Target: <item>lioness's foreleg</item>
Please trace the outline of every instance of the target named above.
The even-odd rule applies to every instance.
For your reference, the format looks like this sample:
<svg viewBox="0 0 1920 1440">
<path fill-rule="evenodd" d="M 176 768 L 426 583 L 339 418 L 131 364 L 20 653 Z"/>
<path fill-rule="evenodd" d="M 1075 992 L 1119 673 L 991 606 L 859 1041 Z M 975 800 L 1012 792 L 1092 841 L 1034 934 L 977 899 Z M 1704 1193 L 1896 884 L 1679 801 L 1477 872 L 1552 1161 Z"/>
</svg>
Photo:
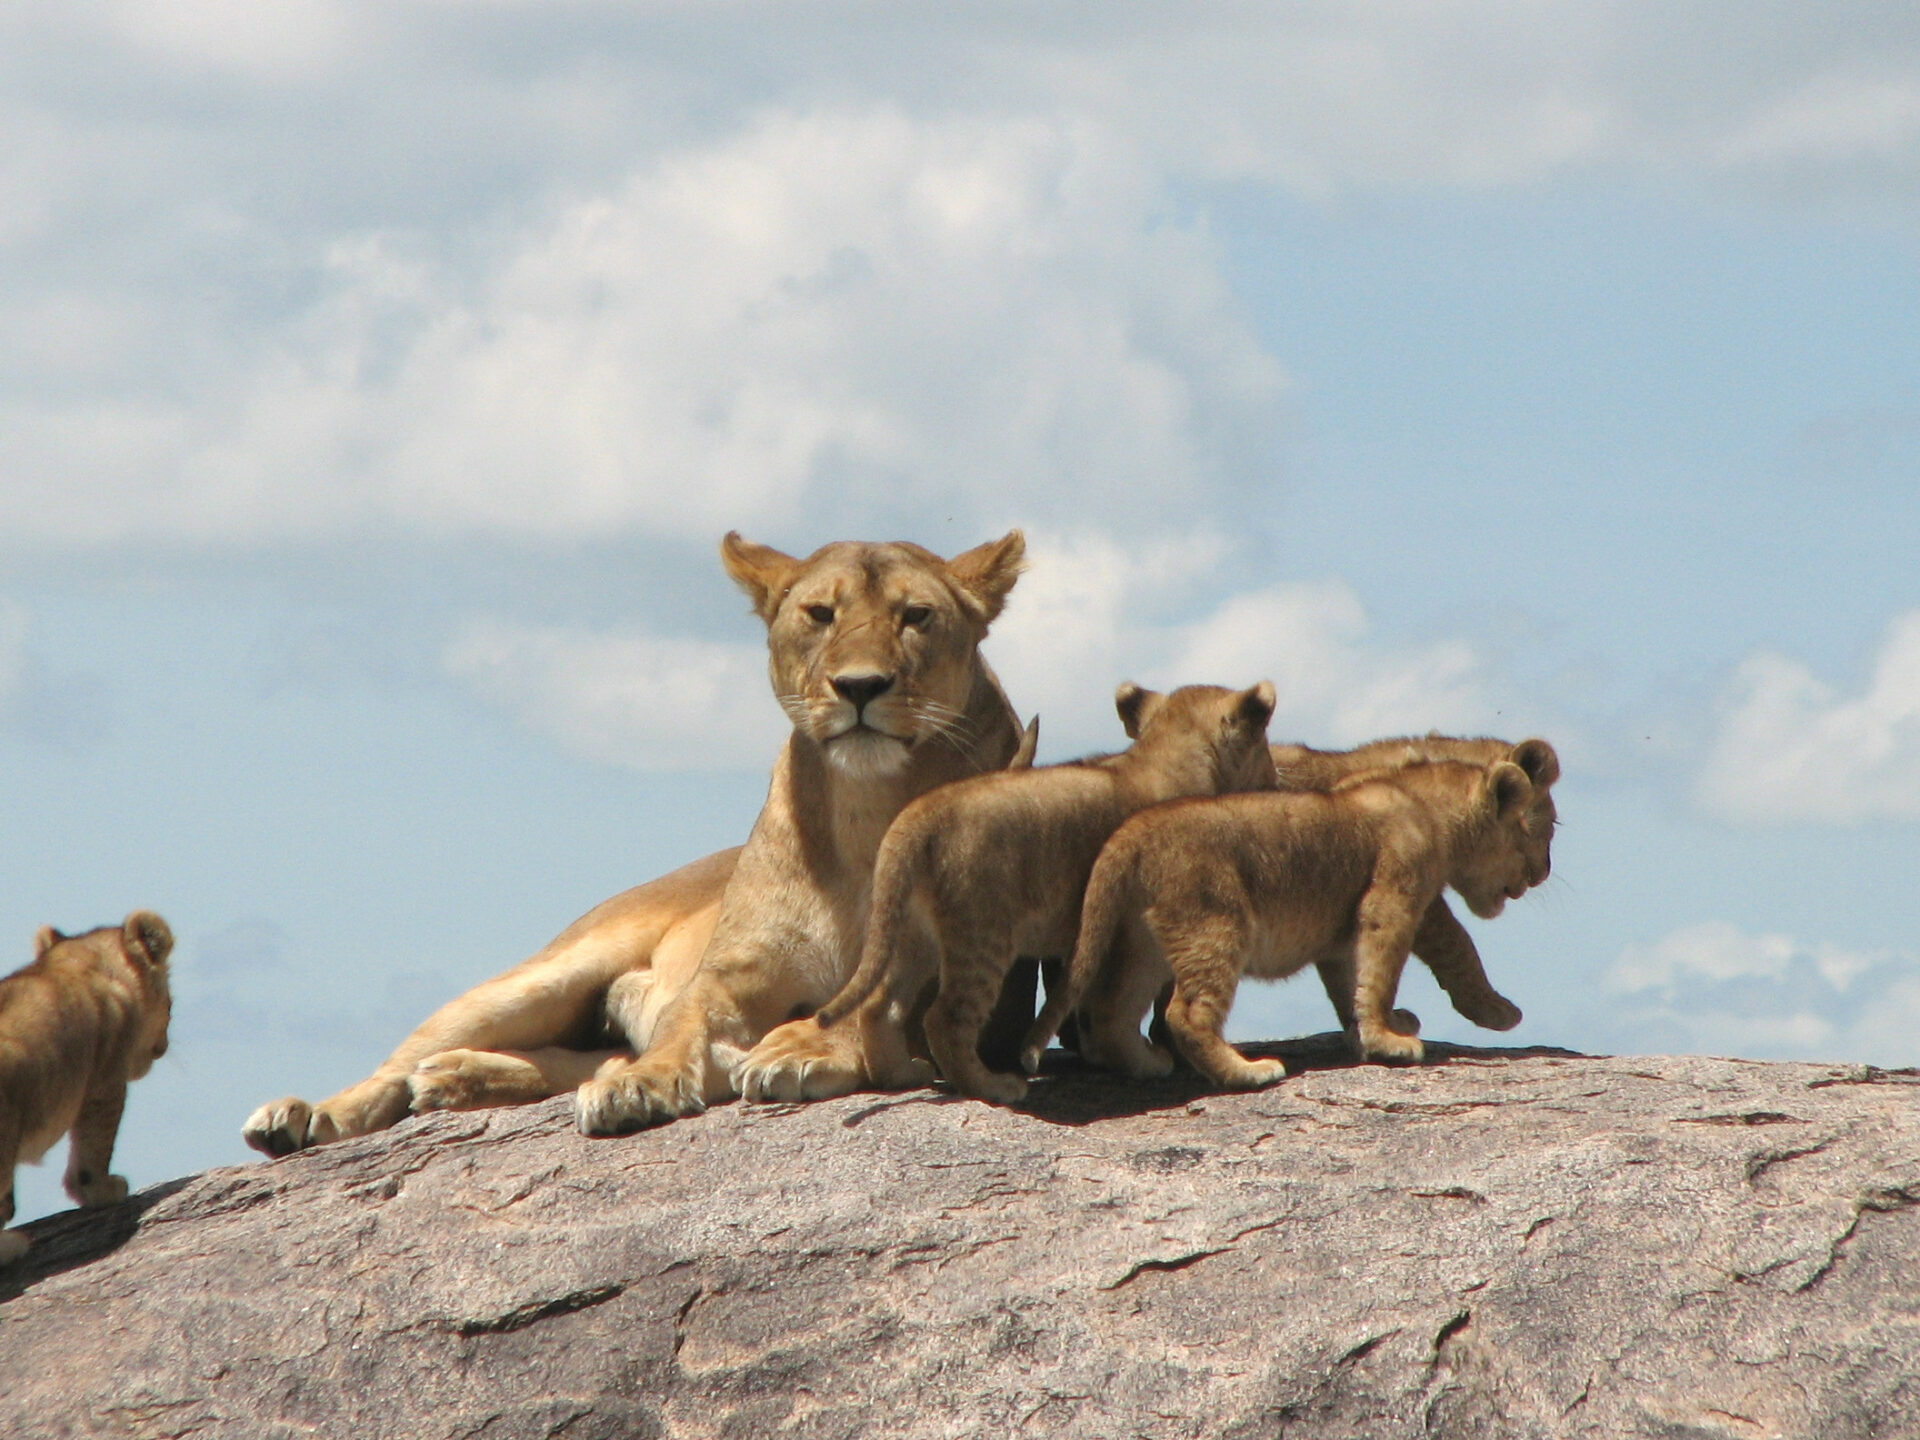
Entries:
<svg viewBox="0 0 1920 1440">
<path fill-rule="evenodd" d="M 576 1090 L 610 1060 L 632 1060 L 631 1050 L 581 1051 L 558 1046 L 525 1051 L 482 1051 L 466 1049 L 445 1050 L 421 1060 L 407 1080 L 414 1114 L 434 1110 L 471 1110 L 531 1103 Z"/>
<path fill-rule="evenodd" d="M 1412 953 L 1427 965 L 1459 1014 L 1482 1027 L 1502 1031 L 1514 1028 L 1523 1018 L 1521 1010 L 1492 987 L 1472 937 L 1451 910 L 1443 896 L 1437 896 L 1424 913 L 1412 941 Z"/>
<path fill-rule="evenodd" d="M 127 1086 L 124 1079 L 99 1082 L 89 1087 L 70 1135 L 68 1163 L 64 1178 L 65 1191 L 76 1204 L 85 1207 L 116 1203 L 127 1195 L 126 1179 L 109 1173 L 112 1153 L 124 1108 Z"/>
</svg>

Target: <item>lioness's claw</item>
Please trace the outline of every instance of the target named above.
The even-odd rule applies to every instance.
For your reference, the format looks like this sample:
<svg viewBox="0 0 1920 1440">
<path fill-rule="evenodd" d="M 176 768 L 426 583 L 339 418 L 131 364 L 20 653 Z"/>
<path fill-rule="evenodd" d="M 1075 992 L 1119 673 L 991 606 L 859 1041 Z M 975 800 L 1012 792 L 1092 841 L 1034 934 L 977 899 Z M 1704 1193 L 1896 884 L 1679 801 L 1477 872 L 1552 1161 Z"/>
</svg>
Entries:
<svg viewBox="0 0 1920 1440">
<path fill-rule="evenodd" d="M 692 1077 L 679 1075 L 655 1076 L 633 1070 L 587 1081 L 575 1094 L 576 1127 L 588 1136 L 614 1136 L 628 1134 L 675 1119 L 703 1112 L 706 1107 Z"/>
</svg>

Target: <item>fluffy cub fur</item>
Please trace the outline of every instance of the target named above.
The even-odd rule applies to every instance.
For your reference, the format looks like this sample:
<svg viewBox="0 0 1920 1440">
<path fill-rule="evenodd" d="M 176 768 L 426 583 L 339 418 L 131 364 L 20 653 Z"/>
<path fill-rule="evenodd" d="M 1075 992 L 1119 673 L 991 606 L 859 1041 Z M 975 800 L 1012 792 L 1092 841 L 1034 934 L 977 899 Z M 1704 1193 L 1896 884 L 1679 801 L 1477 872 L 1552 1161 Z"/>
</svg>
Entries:
<svg viewBox="0 0 1920 1440">
<path fill-rule="evenodd" d="M 1272 787 L 1275 778 L 1264 731 L 1274 708 L 1273 688 L 1265 682 L 1242 692 L 1211 686 L 1186 686 L 1165 696 L 1127 684 L 1116 693 L 1116 705 L 1133 746 L 1120 754 L 1074 763 L 979 776 L 942 787 L 916 799 L 892 822 L 876 860 L 873 899 L 859 970 L 815 1018 L 826 1027 L 863 1005 L 888 1005 L 925 984 L 927 948 L 911 930 L 930 935 L 939 960 L 939 992 L 924 1020 L 928 1047 L 943 1076 L 964 1093 L 1009 1104 L 1025 1095 L 1025 1079 L 988 1070 L 976 1054 L 980 1033 L 1016 954 L 1067 954 L 1073 946 L 1087 877 L 1105 840 L 1130 813 L 1172 798 Z"/>
<path fill-rule="evenodd" d="M 1512 759 L 1526 769 L 1535 786 L 1533 826 L 1549 832 L 1556 821 L 1550 787 L 1558 777 L 1558 762 L 1550 747 L 1538 742 L 1520 747 L 1501 739 L 1452 737 L 1431 733 L 1425 736 L 1381 739 L 1347 751 L 1324 751 L 1297 744 L 1276 744 L 1271 747 L 1281 790 L 1324 792 L 1363 774 L 1394 771 L 1409 765 L 1438 760 L 1456 760 L 1483 766 L 1501 759 Z M 1415 934 L 1411 955 L 1426 964 L 1460 1015 L 1485 1028 L 1502 1031 L 1513 1029 L 1524 1018 L 1521 1009 L 1492 986 L 1473 940 L 1441 894 L 1432 901 Z M 1354 983 L 1350 961 L 1321 960 L 1316 967 L 1340 1021 L 1359 1053 L 1351 1002 Z M 1394 1010 L 1391 1024 L 1403 1034 L 1418 1034 L 1419 1019 L 1407 1010 Z"/>
<path fill-rule="evenodd" d="M 166 1049 L 170 1007 L 167 962 L 174 940 L 167 924 L 153 912 L 134 911 L 120 927 L 104 927 L 70 938 L 47 926 L 37 933 L 33 963 L 0 981 L 0 1171 L 7 1185 L 0 1203 L 0 1226 L 14 1215 L 13 1174 L 18 1161 L 37 1161 L 64 1133 L 72 1136 L 64 1188 L 77 1205 L 108 1205 L 126 1197 L 126 1180 L 108 1171 L 129 1081 L 142 1077 Z M 23 1232 L 0 1230 L 0 1264 L 17 1260 L 30 1244 Z"/>
<path fill-rule="evenodd" d="M 1393 996 L 1421 919 L 1444 886 L 1455 888 L 1476 915 L 1489 919 L 1549 874 L 1552 821 L 1541 824 L 1540 789 L 1517 759 L 1480 766 L 1441 760 L 1355 778 L 1324 793 L 1241 795 L 1164 806 L 1133 818 L 1116 832 L 1094 865 L 1067 985 L 1051 997 L 1031 1032 L 1022 1060 L 1031 1072 L 1062 1019 L 1086 996 L 1081 1051 L 1090 1060 L 1138 1075 L 1166 1074 L 1173 1058 L 1140 1036 L 1139 1022 L 1170 973 L 1173 983 L 1167 1026 L 1184 1058 L 1217 1084 L 1249 1088 L 1271 1083 L 1286 1074 L 1279 1060 L 1248 1061 L 1223 1040 L 1221 1030 L 1241 976 L 1281 978 L 1322 959 L 1352 967 L 1354 1028 L 1363 1058 L 1411 1061 L 1422 1057 L 1421 1041 L 1389 1025 Z M 1545 741 L 1515 747 L 1541 774 L 1558 774 Z"/>
</svg>

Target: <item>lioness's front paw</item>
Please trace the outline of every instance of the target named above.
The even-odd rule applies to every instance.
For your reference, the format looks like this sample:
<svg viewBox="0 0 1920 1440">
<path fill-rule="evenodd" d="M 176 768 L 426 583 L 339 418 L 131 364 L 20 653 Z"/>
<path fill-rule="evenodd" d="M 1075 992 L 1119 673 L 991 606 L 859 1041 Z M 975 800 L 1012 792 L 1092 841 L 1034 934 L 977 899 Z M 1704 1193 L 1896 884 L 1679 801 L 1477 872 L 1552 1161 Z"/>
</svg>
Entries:
<svg viewBox="0 0 1920 1440">
<path fill-rule="evenodd" d="M 704 1111 L 706 1107 L 695 1075 L 642 1069 L 639 1065 L 630 1065 L 611 1074 L 590 1079 L 575 1092 L 575 1111 L 577 1128 L 588 1136 L 614 1136 L 628 1134 L 668 1121 Z"/>
<path fill-rule="evenodd" d="M 866 1084 L 866 1072 L 846 1026 L 830 1031 L 809 1018 L 788 1022 L 769 1032 L 735 1068 L 731 1078 L 736 1088 L 746 1099 L 762 1101 L 794 1101 L 823 1099 L 851 1093 Z"/>
<path fill-rule="evenodd" d="M 1002 1072 L 989 1070 L 965 1084 L 956 1087 L 964 1093 L 979 1099 L 1006 1106 L 1016 1105 L 1026 1100 L 1029 1090 L 1028 1082 L 1024 1077 Z"/>
<path fill-rule="evenodd" d="M 66 1187 L 70 1197 L 81 1207 L 93 1207 L 116 1204 L 125 1199 L 128 1192 L 128 1183 L 123 1176 L 109 1174 L 87 1180 L 70 1182 Z"/>
<path fill-rule="evenodd" d="M 306 1102 L 292 1096 L 258 1107 L 242 1126 L 242 1137 L 249 1146 L 271 1157 L 284 1156 L 318 1143 L 313 1134 L 314 1111 Z"/>
<path fill-rule="evenodd" d="M 415 1113 L 444 1110 L 456 1111 L 479 1108 L 486 1092 L 484 1062 L 488 1057 L 471 1050 L 457 1049 L 437 1053 L 421 1060 L 407 1078 L 411 1110 Z"/>
<path fill-rule="evenodd" d="M 8 1265 L 22 1257 L 31 1246 L 31 1238 L 19 1230 L 0 1230 L 0 1266 Z"/>
</svg>

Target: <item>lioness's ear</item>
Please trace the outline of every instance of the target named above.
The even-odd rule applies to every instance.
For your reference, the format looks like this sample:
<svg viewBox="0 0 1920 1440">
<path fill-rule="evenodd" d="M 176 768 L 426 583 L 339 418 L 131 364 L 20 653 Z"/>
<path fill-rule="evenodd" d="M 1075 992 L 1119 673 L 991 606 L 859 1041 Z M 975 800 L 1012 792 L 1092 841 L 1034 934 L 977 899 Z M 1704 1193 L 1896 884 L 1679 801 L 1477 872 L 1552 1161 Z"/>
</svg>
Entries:
<svg viewBox="0 0 1920 1440">
<path fill-rule="evenodd" d="M 1525 771 L 1514 763 L 1503 761 L 1490 765 L 1487 775 L 1487 790 L 1496 811 L 1501 818 L 1508 818 L 1531 801 L 1533 786 Z"/>
<path fill-rule="evenodd" d="M 174 938 L 169 926 L 160 916 L 150 911 L 136 910 L 127 916 L 123 925 L 123 941 L 129 954 L 143 959 L 155 966 L 164 965 L 174 946 Z"/>
<path fill-rule="evenodd" d="M 51 925 L 43 925 L 36 933 L 34 941 L 33 954 L 35 960 L 41 958 L 55 945 L 67 937 Z"/>
<path fill-rule="evenodd" d="M 1024 535 L 1018 528 L 1000 539 L 971 549 L 947 562 L 949 571 L 982 625 L 990 625 L 1002 611 L 1007 597 L 1024 567 L 1025 546 Z"/>
<path fill-rule="evenodd" d="M 1115 706 L 1128 739 L 1136 739 L 1149 714 L 1164 698 L 1160 693 L 1145 689 L 1131 682 L 1122 682 L 1115 691 Z"/>
<path fill-rule="evenodd" d="M 730 576 L 749 597 L 756 612 L 763 621 L 770 624 L 801 562 L 773 548 L 745 540 L 737 531 L 729 531 L 721 542 L 721 559 Z"/>
<path fill-rule="evenodd" d="M 1560 764 L 1553 748 L 1545 739 L 1531 738 L 1515 746 L 1509 756 L 1510 761 L 1520 767 L 1536 787 L 1552 786 L 1561 776 Z"/>
<path fill-rule="evenodd" d="M 1274 686 L 1269 681 L 1263 681 L 1241 693 L 1236 709 L 1239 718 L 1250 728 L 1264 730 L 1271 719 L 1276 706 L 1276 696 Z"/>
</svg>

